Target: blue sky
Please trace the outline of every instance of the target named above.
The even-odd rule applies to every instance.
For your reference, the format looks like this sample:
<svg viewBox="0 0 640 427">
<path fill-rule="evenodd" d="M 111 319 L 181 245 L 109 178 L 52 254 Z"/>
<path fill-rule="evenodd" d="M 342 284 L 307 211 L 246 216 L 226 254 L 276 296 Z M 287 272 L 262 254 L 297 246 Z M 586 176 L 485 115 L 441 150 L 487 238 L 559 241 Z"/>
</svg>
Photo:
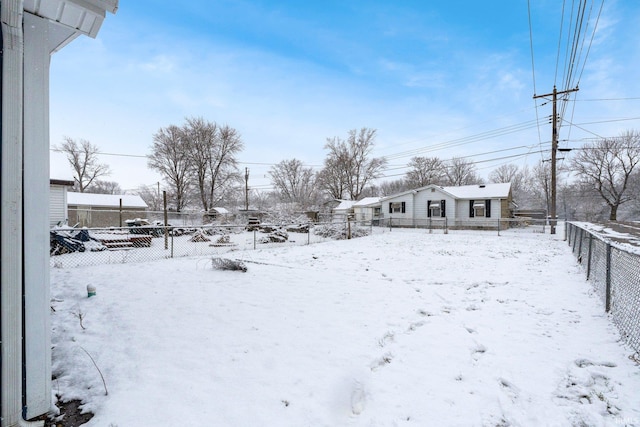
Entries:
<svg viewBox="0 0 640 427">
<path fill-rule="evenodd" d="M 81 36 L 51 58 L 51 145 L 59 144 L 64 136 L 87 139 L 100 147 L 113 173 L 105 179 L 118 182 L 124 190 L 157 183 L 162 178 L 145 166 L 154 133 L 163 126 L 183 124 L 185 118 L 194 116 L 234 127 L 241 133 L 246 149 L 239 155 L 240 166 L 250 168 L 250 187 L 269 190 L 268 172 L 271 165 L 294 157 L 319 170 L 326 154 L 324 147 L 327 137 L 346 136 L 349 129 L 368 127 L 379 130 L 374 155 L 389 158 L 386 180 L 401 178 L 412 155 L 435 156 L 445 160 L 455 156 L 469 156 L 483 176 L 508 161 L 521 166 L 549 157 L 551 105 L 531 98 L 563 86 L 572 7 L 578 0 L 566 1 L 563 20 L 563 2 L 547 0 L 436 1 L 269 1 L 195 0 L 186 2 L 138 0 L 121 2 L 117 14 L 108 15 L 96 40 Z M 560 133 L 561 146 L 580 146 L 588 137 L 615 136 L 627 129 L 640 129 L 639 41 L 640 5 L 634 0 L 605 1 L 592 38 L 602 0 L 587 0 L 585 19 L 587 23 L 572 82 L 581 88 L 564 104 L 566 121 Z M 60 154 L 52 153 L 51 173 L 54 178 L 70 178 L 71 172 Z"/>
</svg>

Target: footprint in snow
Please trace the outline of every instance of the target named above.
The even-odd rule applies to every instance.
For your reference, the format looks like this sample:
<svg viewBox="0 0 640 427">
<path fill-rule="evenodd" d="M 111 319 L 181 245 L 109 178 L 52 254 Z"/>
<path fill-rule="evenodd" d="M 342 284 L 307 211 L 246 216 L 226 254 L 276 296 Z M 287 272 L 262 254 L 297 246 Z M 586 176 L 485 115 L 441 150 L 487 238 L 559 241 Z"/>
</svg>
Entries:
<svg viewBox="0 0 640 427">
<path fill-rule="evenodd" d="M 580 358 L 582 359 L 576 359 L 575 362 L 576 366 L 580 367 L 581 368 L 592 366 L 600 366 L 612 368 L 617 367 L 617 364 L 613 362 L 596 362 L 585 358 Z"/>
<path fill-rule="evenodd" d="M 376 371 L 388 364 L 390 364 L 393 359 L 393 354 L 389 352 L 387 352 L 381 357 L 373 362 L 370 367 L 371 371 Z"/>
<path fill-rule="evenodd" d="M 502 391 L 514 402 L 520 395 L 520 389 L 511 382 L 503 378 L 498 378 L 498 382 Z"/>
<path fill-rule="evenodd" d="M 483 354 L 486 353 L 487 349 L 484 345 L 480 344 L 477 345 L 471 349 L 472 354 L 471 355 L 474 362 L 474 364 L 478 362 Z"/>
<path fill-rule="evenodd" d="M 363 385 L 358 382 L 355 385 L 350 397 L 351 408 L 353 415 L 360 415 L 364 411 L 366 404 L 366 392 Z"/>
</svg>

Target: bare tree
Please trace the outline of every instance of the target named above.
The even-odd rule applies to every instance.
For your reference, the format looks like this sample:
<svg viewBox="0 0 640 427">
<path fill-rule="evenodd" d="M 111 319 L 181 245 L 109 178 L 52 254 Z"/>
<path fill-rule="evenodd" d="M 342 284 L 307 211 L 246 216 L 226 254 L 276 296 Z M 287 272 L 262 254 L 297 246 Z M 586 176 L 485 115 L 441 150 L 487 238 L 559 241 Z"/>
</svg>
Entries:
<svg viewBox="0 0 640 427">
<path fill-rule="evenodd" d="M 272 166 L 269 172 L 271 179 L 273 185 L 280 197 L 285 202 L 295 204 L 302 208 L 307 208 L 313 203 L 315 190 L 315 174 L 311 167 L 305 167 L 301 161 L 296 159 L 282 161 L 276 165 Z"/>
<path fill-rule="evenodd" d="M 477 184 L 481 184 L 483 180 L 478 176 L 476 166 L 471 162 L 459 157 L 454 157 L 446 164 L 446 174 L 447 184 L 451 186 L 459 186 Z"/>
<path fill-rule="evenodd" d="M 120 186 L 117 182 L 109 181 L 95 180 L 94 182 L 85 188 L 85 192 L 100 194 L 122 194 L 123 192 Z"/>
<path fill-rule="evenodd" d="M 181 129 L 173 124 L 165 128 L 161 128 L 153 137 L 152 153 L 148 157 L 148 166 L 157 171 L 162 175 L 163 179 L 169 188 L 168 192 L 171 196 L 177 212 L 181 212 L 188 203 L 188 190 L 190 185 L 189 166 L 186 143 Z"/>
<path fill-rule="evenodd" d="M 366 187 L 375 179 L 379 177 L 386 164 L 386 158 L 371 158 L 371 152 L 375 141 L 376 129 L 363 128 L 358 131 L 354 129 L 349 131 L 347 139 L 343 140 L 338 137 L 328 138 L 325 147 L 329 152 L 325 159 L 324 168 L 320 175 L 321 182 L 324 188 L 335 198 L 343 198 L 347 196 L 352 200 L 358 200 Z"/>
<path fill-rule="evenodd" d="M 237 169 L 237 161 L 236 156 L 243 148 L 243 144 L 239 134 L 236 130 L 226 125 L 221 127 L 214 123 L 206 121 L 202 118 L 188 118 L 182 129 L 186 144 L 191 174 L 197 187 L 202 208 L 206 211 L 210 210 L 218 202 L 224 198 L 227 193 L 231 192 L 241 179 Z"/>
<path fill-rule="evenodd" d="M 386 181 L 381 183 L 378 187 L 378 195 L 382 197 L 388 196 L 403 192 L 412 188 L 407 185 L 407 181 L 404 179 L 396 179 L 398 180 Z"/>
<path fill-rule="evenodd" d="M 627 192 L 630 178 L 640 161 L 640 133 L 633 131 L 627 131 L 615 138 L 606 138 L 593 143 L 585 144 L 571 162 L 571 166 L 583 183 L 591 185 L 605 201 L 610 210 L 609 220 L 616 221 L 618 208 L 623 204 L 631 200 L 635 196 Z"/>
<path fill-rule="evenodd" d="M 322 170 L 318 173 L 317 180 L 319 187 L 326 191 L 332 199 L 344 199 L 348 193 L 347 190 L 347 184 L 344 170 L 342 166 L 342 160 L 334 156 L 333 157 L 325 159 L 324 166 Z"/>
<path fill-rule="evenodd" d="M 538 208 L 544 208 L 548 213 L 550 208 L 551 188 L 551 172 L 550 163 L 541 161 L 540 161 L 533 167 L 533 171 L 530 178 L 529 191 L 532 197 L 533 207 Z"/>
<path fill-rule="evenodd" d="M 626 206 L 626 210 L 625 215 L 631 218 L 640 218 L 640 196 L 637 195 L 640 195 L 640 170 L 636 170 L 629 178 L 629 185 L 628 190 L 630 194 L 635 194 L 636 196 L 633 200 L 630 201 L 628 206 Z"/>
<path fill-rule="evenodd" d="M 139 195 L 147 205 L 151 211 L 158 212 L 163 210 L 163 197 L 160 192 L 159 187 L 153 186 L 146 186 L 144 185 L 139 187 L 135 190 L 135 194 Z"/>
<path fill-rule="evenodd" d="M 64 137 L 64 142 L 59 146 L 55 147 L 56 150 L 64 153 L 74 172 L 73 178 L 76 183 L 79 192 L 84 192 L 94 181 L 103 176 L 109 175 L 110 171 L 108 165 L 99 162 L 98 157 L 100 151 L 98 147 L 87 140 L 81 139 L 78 142 L 69 137 Z"/>
<path fill-rule="evenodd" d="M 407 173 L 405 179 L 409 188 L 414 188 L 423 187 L 432 184 L 439 184 L 443 182 L 446 176 L 446 167 L 443 161 L 436 157 L 413 157 L 408 164 L 411 169 Z"/>
<path fill-rule="evenodd" d="M 516 165 L 512 164 L 504 164 L 492 171 L 489 175 L 489 181 L 493 183 L 511 183 L 511 188 L 513 200 L 517 203 L 525 202 L 529 200 L 529 196 L 527 193 L 526 181 L 529 174 L 528 166 L 521 169 Z"/>
</svg>

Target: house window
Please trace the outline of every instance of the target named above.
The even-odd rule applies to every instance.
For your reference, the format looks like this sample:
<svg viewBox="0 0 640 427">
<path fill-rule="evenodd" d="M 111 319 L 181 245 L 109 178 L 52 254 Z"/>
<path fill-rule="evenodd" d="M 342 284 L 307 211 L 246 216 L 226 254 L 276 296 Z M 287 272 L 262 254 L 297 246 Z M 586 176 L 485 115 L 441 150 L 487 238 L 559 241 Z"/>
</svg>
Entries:
<svg viewBox="0 0 640 427">
<path fill-rule="evenodd" d="M 476 217 L 484 217 L 488 218 L 491 217 L 491 200 L 487 199 L 488 200 L 470 200 L 469 207 L 469 215 L 471 218 Z"/>
<path fill-rule="evenodd" d="M 405 213 L 405 206 L 406 208 L 405 202 L 396 202 L 394 203 L 389 203 L 389 213 Z"/>
<path fill-rule="evenodd" d="M 480 202 L 475 202 L 473 206 L 474 212 L 474 216 L 477 217 L 485 217 L 485 205 L 484 201 Z"/>
<path fill-rule="evenodd" d="M 428 202 L 428 209 L 427 213 L 428 217 L 440 217 L 444 218 L 446 215 L 446 200 L 433 200 Z"/>
</svg>

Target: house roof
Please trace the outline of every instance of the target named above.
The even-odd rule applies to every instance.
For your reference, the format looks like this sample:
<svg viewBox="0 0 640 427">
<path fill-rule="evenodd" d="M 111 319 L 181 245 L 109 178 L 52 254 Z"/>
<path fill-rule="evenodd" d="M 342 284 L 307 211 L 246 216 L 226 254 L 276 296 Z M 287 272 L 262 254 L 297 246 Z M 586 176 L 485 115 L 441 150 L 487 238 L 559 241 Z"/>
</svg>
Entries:
<svg viewBox="0 0 640 427">
<path fill-rule="evenodd" d="M 447 194 L 456 199 L 484 199 L 507 198 L 509 194 L 511 186 L 511 183 L 494 183 L 489 184 L 458 186 L 448 186 L 444 187 L 432 184 L 424 187 L 406 191 L 382 198 L 381 200 L 386 200 L 407 194 L 419 192 L 434 188 L 439 191 Z"/>
<path fill-rule="evenodd" d="M 444 187 L 443 189 L 458 199 L 473 199 L 478 198 L 482 199 L 497 198 L 507 198 L 509 194 L 511 186 L 511 183 L 493 183 L 495 184 L 477 185 L 471 185 L 455 187 Z"/>
<path fill-rule="evenodd" d="M 73 180 L 52 179 L 50 179 L 50 180 L 50 185 L 56 185 L 60 186 L 73 187 L 75 183 Z"/>
<path fill-rule="evenodd" d="M 339 200 L 339 202 L 340 202 L 338 206 L 334 207 L 334 211 L 337 210 L 348 210 L 352 208 L 356 202 L 355 201 L 347 200 Z"/>
<path fill-rule="evenodd" d="M 89 193 L 67 192 L 67 201 L 68 205 L 79 206 L 112 207 L 120 207 L 120 200 L 122 200 L 122 206 L 128 208 L 148 208 L 147 204 L 143 201 L 141 197 L 137 195 L 122 195 L 100 194 Z"/>
<path fill-rule="evenodd" d="M 214 211 L 219 214 L 223 214 L 224 215 L 229 214 L 229 211 L 226 209 L 222 207 L 214 207 L 210 209 L 212 210 L 210 211 Z"/>
<path fill-rule="evenodd" d="M 366 197 L 362 199 L 353 204 L 353 207 L 367 207 L 373 205 L 379 204 L 381 199 L 380 197 Z"/>
<path fill-rule="evenodd" d="M 116 13 L 118 6 L 118 0 L 49 0 L 45 2 L 37 0 L 24 0 L 23 5 L 23 9 L 27 12 L 58 23 L 91 37 L 95 38 L 105 18 L 105 12 Z"/>
</svg>

